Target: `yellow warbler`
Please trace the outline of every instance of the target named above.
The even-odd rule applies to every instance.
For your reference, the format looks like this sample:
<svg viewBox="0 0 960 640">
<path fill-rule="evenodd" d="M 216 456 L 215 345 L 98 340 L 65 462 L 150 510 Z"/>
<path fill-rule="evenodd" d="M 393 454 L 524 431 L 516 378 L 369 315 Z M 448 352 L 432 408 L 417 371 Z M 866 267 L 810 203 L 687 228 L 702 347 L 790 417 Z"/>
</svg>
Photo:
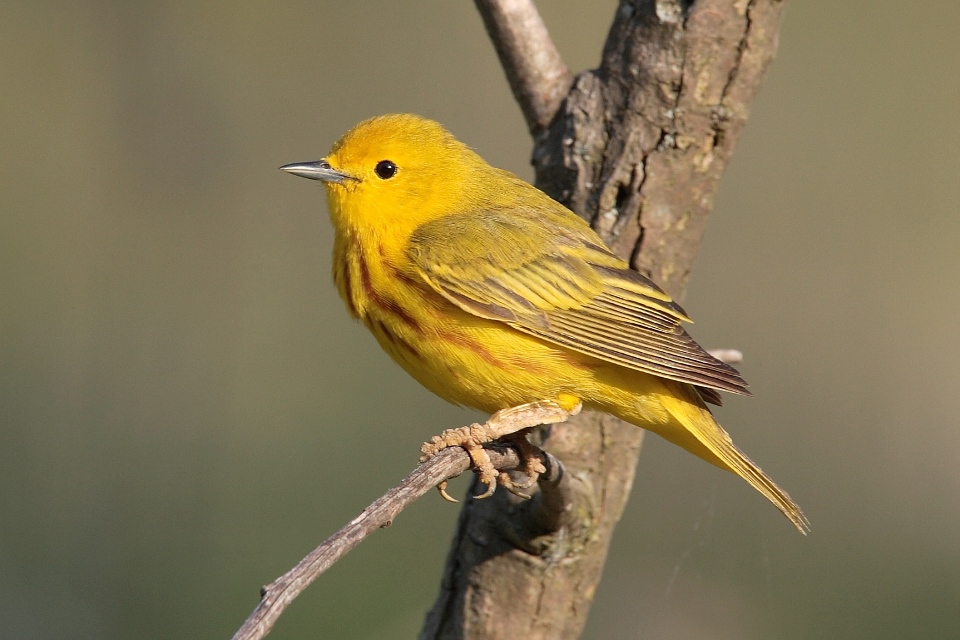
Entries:
<svg viewBox="0 0 960 640">
<path fill-rule="evenodd" d="M 439 124 L 412 114 L 380 115 L 359 124 L 340 139 L 325 159 L 283 166 L 284 171 L 324 182 L 335 235 L 333 265 L 334 281 L 351 315 L 363 321 L 383 348 L 408 374 L 447 401 L 492 413 L 521 415 L 526 408 L 554 407 L 558 421 L 583 406 L 606 412 L 659 435 L 707 461 L 742 477 L 781 510 L 802 533 L 809 528 L 806 518 L 792 499 L 737 448 L 706 407 L 705 400 L 719 405 L 718 390 L 748 395 L 746 384 L 735 369 L 708 354 L 680 327 L 687 314 L 666 293 L 611 252 L 584 220 L 540 191 L 507 171 L 492 167 Z"/>
</svg>

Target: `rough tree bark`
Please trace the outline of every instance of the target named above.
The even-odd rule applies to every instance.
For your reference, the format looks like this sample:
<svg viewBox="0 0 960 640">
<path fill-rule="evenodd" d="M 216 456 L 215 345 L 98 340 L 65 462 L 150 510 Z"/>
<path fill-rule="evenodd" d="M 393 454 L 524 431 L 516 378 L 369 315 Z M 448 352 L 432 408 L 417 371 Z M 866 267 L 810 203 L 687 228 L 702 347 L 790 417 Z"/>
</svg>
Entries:
<svg viewBox="0 0 960 640">
<path fill-rule="evenodd" d="M 621 0 L 603 51 L 601 68 L 578 74 L 565 96 L 551 103 L 549 93 L 565 82 L 563 73 L 545 74 L 552 79 L 546 99 L 528 105 L 500 42 L 493 38 L 535 140 L 533 156 L 537 186 L 590 221 L 611 247 L 674 296 L 681 299 L 717 188 L 763 76 L 774 54 L 784 2 L 775 0 Z M 542 430 L 543 445 L 563 462 L 575 495 L 560 529 L 549 531 L 536 516 L 540 500 L 523 501 L 502 490 L 486 501 L 467 500 L 461 513 L 435 605 L 426 617 L 422 640 L 523 638 L 527 640 L 577 638 L 583 629 L 614 530 L 630 491 L 644 431 L 607 416 L 586 412 L 570 422 Z M 498 16 L 490 16 L 490 5 L 524 5 L 476 0 L 492 37 Z"/>
</svg>

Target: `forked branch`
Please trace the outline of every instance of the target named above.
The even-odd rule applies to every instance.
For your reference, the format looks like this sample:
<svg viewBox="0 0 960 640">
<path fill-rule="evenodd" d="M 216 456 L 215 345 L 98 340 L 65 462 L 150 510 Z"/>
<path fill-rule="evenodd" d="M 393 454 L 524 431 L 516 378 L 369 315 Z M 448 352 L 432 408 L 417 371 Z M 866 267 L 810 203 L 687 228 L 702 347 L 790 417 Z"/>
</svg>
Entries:
<svg viewBox="0 0 960 640">
<path fill-rule="evenodd" d="M 545 130 L 572 85 L 573 77 L 553 43 L 541 18 L 532 0 L 475 0 L 476 7 L 481 15 L 490 39 L 493 43 L 515 98 L 520 106 L 531 134 L 535 136 Z"/>
</svg>

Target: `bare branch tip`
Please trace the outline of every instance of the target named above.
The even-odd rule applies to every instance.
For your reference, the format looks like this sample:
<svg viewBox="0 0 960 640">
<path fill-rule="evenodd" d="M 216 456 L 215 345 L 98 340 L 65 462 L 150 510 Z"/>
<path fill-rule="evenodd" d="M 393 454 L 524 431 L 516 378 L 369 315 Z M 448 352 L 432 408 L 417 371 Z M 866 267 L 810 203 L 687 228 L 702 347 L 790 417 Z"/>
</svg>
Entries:
<svg viewBox="0 0 960 640">
<path fill-rule="evenodd" d="M 734 349 L 713 349 L 708 351 L 709 354 L 721 361 L 730 364 L 742 363 L 744 357 L 741 351 Z"/>
</svg>

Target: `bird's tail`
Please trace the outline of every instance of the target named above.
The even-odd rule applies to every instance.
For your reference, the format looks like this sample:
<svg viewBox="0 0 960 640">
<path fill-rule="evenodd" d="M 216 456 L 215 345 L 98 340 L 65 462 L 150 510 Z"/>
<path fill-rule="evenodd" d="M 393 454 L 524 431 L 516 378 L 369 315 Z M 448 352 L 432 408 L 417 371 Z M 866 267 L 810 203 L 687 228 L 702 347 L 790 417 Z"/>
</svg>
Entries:
<svg viewBox="0 0 960 640">
<path fill-rule="evenodd" d="M 663 407 L 683 428 L 679 429 L 674 425 L 647 427 L 666 439 L 717 466 L 737 474 L 768 499 L 805 535 L 809 530 L 809 522 L 797 504 L 770 478 L 753 462 L 735 446 L 726 431 L 718 424 L 697 393 L 695 388 L 688 384 L 664 380 L 669 392 L 659 397 Z"/>
</svg>

